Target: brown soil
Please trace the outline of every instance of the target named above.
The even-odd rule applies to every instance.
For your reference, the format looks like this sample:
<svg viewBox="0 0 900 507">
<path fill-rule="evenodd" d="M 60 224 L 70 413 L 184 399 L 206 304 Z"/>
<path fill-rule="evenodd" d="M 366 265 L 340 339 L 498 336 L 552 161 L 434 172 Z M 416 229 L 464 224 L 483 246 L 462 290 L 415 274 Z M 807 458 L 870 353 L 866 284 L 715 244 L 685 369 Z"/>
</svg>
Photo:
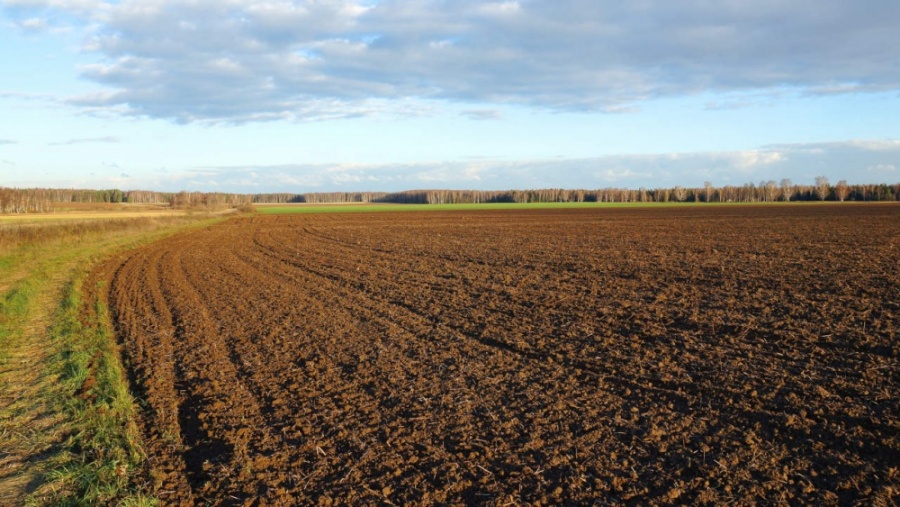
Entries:
<svg viewBox="0 0 900 507">
<path fill-rule="evenodd" d="M 111 262 L 94 274 L 111 279 L 109 297 L 142 410 L 150 479 L 164 504 L 263 505 L 302 504 L 727 504 L 895 504 L 900 486 L 900 343 L 900 206 L 791 206 L 308 215 L 241 218 L 157 243 Z"/>
</svg>

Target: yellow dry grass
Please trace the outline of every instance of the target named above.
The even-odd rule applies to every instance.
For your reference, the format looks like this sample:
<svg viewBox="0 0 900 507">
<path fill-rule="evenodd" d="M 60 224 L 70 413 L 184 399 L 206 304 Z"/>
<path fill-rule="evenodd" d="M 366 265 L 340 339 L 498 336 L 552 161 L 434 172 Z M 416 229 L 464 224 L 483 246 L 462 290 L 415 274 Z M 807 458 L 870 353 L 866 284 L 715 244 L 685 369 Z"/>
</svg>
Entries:
<svg viewBox="0 0 900 507">
<path fill-rule="evenodd" d="M 156 210 L 136 209 L 121 211 L 70 211 L 54 213 L 12 214 L 0 215 L 0 223 L 26 224 L 31 223 L 44 223 L 51 221 L 113 219 L 136 218 L 151 218 L 184 216 L 189 212 L 182 210 Z"/>
</svg>

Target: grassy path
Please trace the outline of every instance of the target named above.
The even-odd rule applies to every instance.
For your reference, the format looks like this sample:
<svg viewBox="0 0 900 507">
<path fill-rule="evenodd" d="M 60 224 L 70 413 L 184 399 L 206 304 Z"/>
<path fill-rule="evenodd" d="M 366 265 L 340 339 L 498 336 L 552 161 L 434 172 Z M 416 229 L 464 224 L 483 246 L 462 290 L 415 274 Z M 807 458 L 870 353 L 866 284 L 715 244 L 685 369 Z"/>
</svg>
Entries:
<svg viewBox="0 0 900 507">
<path fill-rule="evenodd" d="M 100 260 L 122 250 L 162 238 L 198 223 L 198 219 L 146 219 L 122 220 L 95 227 L 79 227 L 73 236 L 72 228 L 61 225 L 48 226 L 37 243 L 30 242 L 0 251 L 0 505 L 25 505 L 102 503 L 111 499 L 131 498 L 131 504 L 145 503 L 129 480 L 128 465 L 141 461 L 138 439 L 128 435 L 132 406 L 104 308 L 93 301 L 82 301 L 83 283 L 91 267 Z M 86 318 L 84 308 L 92 308 Z"/>
<path fill-rule="evenodd" d="M 48 464 L 57 448 L 62 444 L 67 424 L 64 415 L 54 401 L 63 393 L 55 392 L 59 373 L 51 366 L 53 344 L 50 335 L 51 310 L 59 299 L 64 280 L 60 271 L 50 278 L 39 272 L 6 294 L 2 313 L 4 320 L 0 336 L 4 341 L 0 363 L 0 504 L 9 505 L 23 504 L 27 494 L 35 493 L 49 469 Z"/>
</svg>

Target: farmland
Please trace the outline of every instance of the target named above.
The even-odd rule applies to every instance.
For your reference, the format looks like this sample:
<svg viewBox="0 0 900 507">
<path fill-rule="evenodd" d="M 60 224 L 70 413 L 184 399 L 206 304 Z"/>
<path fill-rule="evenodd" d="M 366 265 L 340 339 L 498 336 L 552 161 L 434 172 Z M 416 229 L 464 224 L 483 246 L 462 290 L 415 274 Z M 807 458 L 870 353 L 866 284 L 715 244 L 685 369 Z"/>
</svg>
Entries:
<svg viewBox="0 0 900 507">
<path fill-rule="evenodd" d="M 539 202 L 525 203 L 507 202 L 497 203 L 490 202 L 484 203 L 424 204 L 370 203 L 308 204 L 269 204 L 257 205 L 258 211 L 263 214 L 306 214 L 360 212 L 457 211 L 535 210 L 540 209 L 579 209 L 602 208 L 638 208 L 676 206 L 684 207 L 697 204 L 677 203 L 643 203 L 639 202 L 617 203 L 575 202 Z"/>
<path fill-rule="evenodd" d="M 134 478 L 165 504 L 419 504 L 708 503 L 893 504 L 900 489 L 900 343 L 900 206 L 810 206 L 538 209 L 276 215 L 241 217 L 171 237 L 114 258 L 93 271 L 87 284 L 107 299 L 137 402 L 147 464 Z"/>
</svg>

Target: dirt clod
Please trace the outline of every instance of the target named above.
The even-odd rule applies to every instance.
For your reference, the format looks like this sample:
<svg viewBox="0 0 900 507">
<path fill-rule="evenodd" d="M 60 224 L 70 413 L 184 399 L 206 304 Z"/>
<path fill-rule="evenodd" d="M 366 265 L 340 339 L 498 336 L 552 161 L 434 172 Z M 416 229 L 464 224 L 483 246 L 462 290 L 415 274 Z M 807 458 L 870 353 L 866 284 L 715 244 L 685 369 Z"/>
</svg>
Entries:
<svg viewBox="0 0 900 507">
<path fill-rule="evenodd" d="M 238 505 L 254 498 L 261 505 L 302 504 L 503 504 L 509 499 L 523 505 L 639 502 L 643 504 L 870 504 L 891 500 L 900 488 L 900 403 L 895 380 L 900 377 L 900 247 L 900 206 L 787 206 L 351 214 L 243 217 L 153 244 L 100 269 L 110 281 L 110 304 L 142 411 L 141 420 L 151 471 L 168 504 Z"/>
</svg>

